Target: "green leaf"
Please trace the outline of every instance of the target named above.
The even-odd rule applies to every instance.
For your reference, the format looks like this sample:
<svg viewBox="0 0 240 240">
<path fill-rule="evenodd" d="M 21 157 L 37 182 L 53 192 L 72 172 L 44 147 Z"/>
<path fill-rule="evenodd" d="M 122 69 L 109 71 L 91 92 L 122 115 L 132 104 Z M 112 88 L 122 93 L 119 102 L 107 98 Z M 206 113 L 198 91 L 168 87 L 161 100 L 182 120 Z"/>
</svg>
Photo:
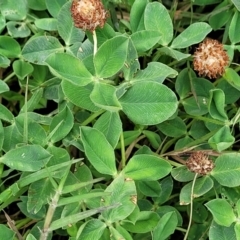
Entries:
<svg viewBox="0 0 240 240">
<path fill-rule="evenodd" d="M 111 226 L 109 227 L 110 233 L 109 235 L 112 237 L 114 238 L 112 239 L 122 239 L 126 240 L 130 238 L 132 240 L 131 236 L 130 235 L 125 229 L 125 232 L 123 228 L 120 229 L 122 230 L 121 233 L 116 229 L 113 227 Z M 125 235 L 124 237 L 122 234 L 123 232 Z M 126 235 L 127 233 L 127 237 Z"/>
<path fill-rule="evenodd" d="M 139 68 L 140 70 L 140 63 L 139 63 L 137 51 L 131 39 L 129 39 L 128 49 L 127 54 L 127 58 L 122 69 L 123 74 L 126 81 L 132 79 L 136 73 Z"/>
<path fill-rule="evenodd" d="M 233 223 L 230 227 L 226 227 L 218 224 L 214 221 L 213 220 L 209 230 L 209 240 L 237 240 L 236 235 L 234 231 L 234 225 Z"/>
<path fill-rule="evenodd" d="M 62 46 L 57 38 L 50 36 L 40 36 L 29 40 L 24 46 L 22 52 L 22 56 L 28 61 L 35 64 L 44 65 L 44 62 L 48 56 L 54 53 L 59 52 L 63 52 L 64 50 L 63 46 Z"/>
<path fill-rule="evenodd" d="M 29 233 L 26 238 L 26 240 L 37 240 L 33 235 Z"/>
<path fill-rule="evenodd" d="M 54 116 L 50 125 L 50 133 L 51 139 L 50 139 L 52 143 L 62 140 L 70 131 L 72 129 L 74 122 L 73 114 L 72 113 L 68 106 L 66 106 L 63 110 Z"/>
<path fill-rule="evenodd" d="M 236 152 L 234 153 L 226 153 L 221 155 L 217 158 L 215 162 L 215 166 L 212 171 L 211 174 L 222 186 L 233 187 L 239 186 L 240 184 L 240 160 L 239 162 L 240 154 Z"/>
<path fill-rule="evenodd" d="M 157 125 L 157 128 L 163 133 L 167 136 L 174 137 L 179 137 L 187 134 L 187 127 L 185 123 L 180 117 L 176 117 L 176 118 L 169 120 L 166 121 L 162 123 Z"/>
<path fill-rule="evenodd" d="M 148 139 L 151 145 L 154 149 L 158 149 L 161 143 L 161 139 L 158 133 L 151 131 L 145 130 L 144 129 L 142 133 L 148 138 Z"/>
<path fill-rule="evenodd" d="M 74 22 L 72 18 L 70 9 L 71 5 L 71 2 L 69 1 L 61 8 L 57 18 L 57 20 L 58 26 L 57 24 L 58 32 L 59 34 L 64 41 L 67 46 L 77 42 L 82 42 L 82 41 L 84 38 L 85 34 L 81 29 L 77 28 L 74 26 Z"/>
<path fill-rule="evenodd" d="M 130 36 L 137 51 L 140 52 L 144 52 L 150 49 L 159 41 L 161 37 L 159 32 L 158 31 L 150 30 L 143 30 L 134 33 Z"/>
<path fill-rule="evenodd" d="M 205 204 L 205 205 L 212 214 L 213 216 L 214 221 L 218 224 L 222 226 L 229 227 L 235 220 L 236 222 L 236 217 L 233 210 L 231 205 L 224 199 L 213 199 Z"/>
<path fill-rule="evenodd" d="M 160 32 L 161 38 L 159 42 L 159 43 L 164 46 L 168 45 L 168 43 L 172 40 L 173 36 L 173 26 L 171 18 L 167 10 L 164 6 L 164 5 L 158 2 L 154 2 L 152 3 L 148 3 L 145 9 L 144 16 L 144 22 L 146 30 L 152 30 Z"/>
<path fill-rule="evenodd" d="M 228 3 L 224 1 L 221 2 L 214 10 L 215 13 L 210 16 L 209 21 L 210 26 L 212 27 L 214 31 L 220 29 L 225 25 L 228 24 L 230 18 L 232 18 L 233 11 L 231 10 L 233 9 L 229 9 Z M 217 10 L 219 11 L 216 11 Z"/>
<path fill-rule="evenodd" d="M 16 233 L 4 225 L 2 224 L 0 224 L 0 231 L 2 235 L 2 240 L 12 240 L 16 239 L 15 234 L 16 236 Z"/>
<path fill-rule="evenodd" d="M 201 42 L 207 35 L 212 29 L 209 25 L 209 24 L 203 22 L 199 22 L 191 24 L 189 27 L 188 27 L 172 41 L 171 48 L 175 48 L 179 49 L 188 47 L 197 43 Z"/>
<path fill-rule="evenodd" d="M 29 63 L 25 62 L 21 60 L 17 60 L 13 62 L 13 69 L 15 73 L 20 80 L 22 80 L 27 76 L 32 73 L 34 69 L 32 65 Z"/>
<path fill-rule="evenodd" d="M 50 31 L 57 31 L 57 23 L 58 23 L 56 19 L 52 18 L 42 18 L 40 19 L 36 19 L 35 22 L 36 27 L 43 30 Z"/>
<path fill-rule="evenodd" d="M 47 8 L 47 9 L 51 15 L 55 18 L 57 18 L 58 14 L 59 14 L 60 10 L 62 7 L 67 1 L 68 0 L 45 0 Z"/>
<path fill-rule="evenodd" d="M 160 84 L 156 82 L 141 82 L 143 81 L 134 83 L 132 87 L 128 89 L 128 90 L 119 100 L 122 106 L 124 113 L 135 123 L 146 125 L 154 125 L 162 122 L 169 118 L 172 114 L 173 115 L 177 108 L 177 100 L 175 94 L 168 88 L 164 85 Z"/>
<path fill-rule="evenodd" d="M 146 233 L 154 230 L 158 223 L 160 218 L 157 213 L 150 211 L 141 211 L 137 216 L 136 222 L 134 223 L 132 223 L 128 221 L 122 221 L 121 226 L 130 232 L 135 233 Z"/>
<path fill-rule="evenodd" d="M 118 100 L 116 94 L 117 88 L 111 85 L 99 82 L 94 83 L 94 87 L 92 93 L 90 94 L 90 98 L 95 105 L 103 109 L 110 111 L 117 111 L 121 110 L 121 105 Z"/>
<path fill-rule="evenodd" d="M 171 165 L 164 159 L 160 158 L 156 156 L 145 154 L 141 154 L 139 155 L 134 155 L 129 161 L 127 165 L 124 169 L 124 172 L 126 176 L 135 180 L 150 181 L 158 180 L 159 179 L 164 177 L 170 173 L 171 169 Z"/>
<path fill-rule="evenodd" d="M 175 89 L 181 100 L 189 96 L 189 92 L 191 92 L 191 88 L 192 88 L 190 81 L 191 81 L 190 78 L 191 76 L 191 79 L 195 78 L 196 76 L 195 72 L 193 70 L 186 68 L 184 68 L 178 75 L 175 84 Z"/>
<path fill-rule="evenodd" d="M 21 52 L 21 48 L 18 42 L 14 39 L 8 36 L 0 36 L 0 54 L 8 58 L 12 58 L 19 57 L 19 56 Z"/>
<path fill-rule="evenodd" d="M 214 184 L 212 179 L 210 177 L 206 176 L 203 177 L 198 179 L 197 179 L 194 186 L 193 195 L 193 199 L 196 198 L 197 198 L 203 195 L 212 189 Z M 180 205 L 186 205 L 190 203 L 191 201 L 191 194 L 192 186 L 193 182 L 191 182 L 187 184 L 181 189 L 180 196 Z"/>
<path fill-rule="evenodd" d="M 85 86 L 79 86 L 74 84 L 69 81 L 65 80 L 64 79 L 61 83 L 62 89 L 64 93 L 64 94 L 67 98 L 69 100 L 74 104 L 77 106 L 90 111 L 93 112 L 95 112 L 99 110 L 100 109 L 96 106 L 94 104 L 90 98 L 90 95 L 93 89 L 93 86 L 95 86 L 91 83 Z"/>
<path fill-rule="evenodd" d="M 130 22 L 131 30 L 132 32 L 136 32 L 139 31 L 144 30 L 144 11 L 147 5 L 148 1 L 149 0 L 135 0 L 133 5 L 132 6 L 130 14 Z"/>
<path fill-rule="evenodd" d="M 112 38 L 116 36 L 116 32 L 114 31 L 113 27 L 106 22 L 103 27 L 104 28 L 97 28 L 96 30 L 97 40 L 97 44 L 99 48 L 106 40 L 107 40 Z M 88 34 L 88 38 L 91 39 L 92 39 L 92 34 L 90 34 L 92 33 Z M 93 54 L 93 51 L 92 52 Z"/>
<path fill-rule="evenodd" d="M 238 30 L 237 32 L 237 29 L 240 24 L 240 13 L 237 11 L 235 11 L 234 15 L 231 21 L 229 28 L 229 37 L 232 44 L 235 44 L 240 42 L 240 34 Z M 240 7 L 240 4 L 239 5 Z"/>
<path fill-rule="evenodd" d="M 224 126 L 218 130 L 213 136 L 209 138 L 208 142 L 211 147 L 219 152 L 220 152 L 228 148 L 234 144 L 235 140 L 234 136 L 232 135 L 231 130 L 229 127 L 230 126 Z"/>
<path fill-rule="evenodd" d="M 210 96 L 209 111 L 210 115 L 215 119 L 222 121 L 224 121 L 223 122 L 228 120 L 228 117 L 224 109 L 225 101 L 225 96 L 224 92 L 220 89 L 214 89 L 210 90 Z"/>
<path fill-rule="evenodd" d="M 34 10 L 40 11 L 45 10 L 46 10 L 46 7 L 45 0 L 40 0 L 36 2 L 34 1 L 36 0 L 27 0 L 28 6 L 30 8 Z"/>
<path fill-rule="evenodd" d="M 0 1 L 0 5 L 1 13 L 6 19 L 11 20 L 23 20 L 26 18 L 28 10 L 27 7 L 27 2 L 24 0 L 10 0 L 6 1 Z"/>
<path fill-rule="evenodd" d="M 39 212 L 43 205 L 49 203 L 49 199 L 53 196 L 56 190 L 51 183 L 50 179 L 48 178 L 44 178 L 46 179 L 43 179 L 36 181 L 30 185 L 28 192 L 28 196 L 27 207 L 28 212 L 35 214 Z"/>
<path fill-rule="evenodd" d="M 5 121 L 10 122 L 10 123 L 14 121 L 14 116 L 10 110 L 4 106 L 5 105 L 0 104 L 0 119 L 1 119 Z"/>
<path fill-rule="evenodd" d="M 95 123 L 93 127 L 95 128 L 104 134 L 104 135 L 113 148 L 115 148 L 119 140 L 121 132 L 122 132 L 122 123 L 119 114 L 115 112 L 106 112 L 100 116 Z"/>
<path fill-rule="evenodd" d="M 5 68 L 9 67 L 11 62 L 7 57 L 0 54 L 0 67 Z"/>
<path fill-rule="evenodd" d="M 8 24 L 6 24 L 9 35 L 10 35 L 14 38 L 25 38 L 31 35 L 31 32 L 28 26 L 26 25 L 28 24 L 23 24 L 22 22 L 10 21 L 8 22 L 6 23 Z"/>
<path fill-rule="evenodd" d="M 105 230 L 106 226 L 107 225 L 100 220 L 98 219 L 93 219 L 86 222 L 87 223 L 82 224 L 77 233 L 76 240 L 90 240 L 96 238 L 96 235 L 99 239 L 102 235 L 104 230 Z"/>
<path fill-rule="evenodd" d="M 84 147 L 85 153 L 91 163 L 97 171 L 103 174 L 114 175 L 116 175 L 117 171 L 116 167 L 115 162 L 114 150 L 110 144 L 102 133 L 96 129 L 88 127 L 81 127 L 81 134 L 82 142 Z"/>
<path fill-rule="evenodd" d="M 128 42 L 129 42 L 128 38 L 121 35 L 122 36 L 117 36 L 108 40 L 100 46 L 93 60 L 97 76 L 101 78 L 107 78 L 112 76 L 116 74 L 123 66 L 127 58 Z"/>
<path fill-rule="evenodd" d="M 33 144 L 37 144 L 43 146 L 45 146 L 47 142 L 47 135 L 44 129 L 41 125 L 30 119 L 28 119 L 27 125 L 28 131 L 28 135 L 27 137 L 29 142 Z M 15 119 L 15 123 L 20 134 L 21 133 L 24 137 L 25 133 L 24 134 L 25 129 L 24 129 L 26 126 L 25 120 L 26 122 L 25 114 L 19 114 Z"/>
<path fill-rule="evenodd" d="M 138 71 L 137 73 L 131 81 L 131 82 L 138 81 L 155 81 L 159 83 L 162 83 L 167 77 L 171 78 L 175 78 L 178 74 L 178 72 L 171 68 L 166 65 L 159 62 L 150 62 L 147 67 L 143 70 Z"/>
<path fill-rule="evenodd" d="M 120 225 L 116 225 L 116 229 L 122 236 L 125 240 L 133 240 L 133 239 L 129 232 L 121 226 Z"/>
<path fill-rule="evenodd" d="M 231 85 L 226 81 L 220 81 L 216 86 L 216 88 L 220 89 L 224 92 L 225 98 L 225 104 L 232 104 L 236 102 L 240 97 L 239 92 L 239 90 L 238 90 Z"/>
<path fill-rule="evenodd" d="M 113 223 L 124 219 L 130 215 L 133 211 L 136 205 L 136 202 L 135 202 L 137 195 L 135 184 L 133 180 L 124 179 L 124 177 L 121 173 L 117 178 L 115 178 L 112 182 L 105 190 L 106 193 L 112 193 L 108 196 L 104 197 L 104 206 L 115 205 L 116 205 L 116 207 L 105 211 L 102 213 L 102 217 L 104 218 L 106 222 Z"/>
<path fill-rule="evenodd" d="M 173 168 L 171 172 L 173 178 L 178 181 L 181 182 L 186 182 L 190 181 L 194 179 L 195 173 L 189 171 L 186 166 L 180 166 L 182 167 Z"/>
<path fill-rule="evenodd" d="M 161 193 L 161 187 L 158 181 L 138 181 L 137 184 L 137 186 L 141 193 L 146 196 L 153 197 L 158 197 Z"/>
<path fill-rule="evenodd" d="M 26 172 L 27 171 L 37 171 L 41 169 L 49 160 L 51 156 L 45 149 L 38 145 L 30 145 L 26 146 L 23 146 L 9 151 L 4 155 L 0 158 L 0 162 L 4 163 L 5 164 L 12 169 L 13 169 Z"/>
<path fill-rule="evenodd" d="M 186 54 L 173 49 L 168 47 L 161 47 L 163 48 L 159 48 L 158 51 L 161 53 L 163 53 L 177 60 L 178 61 L 180 61 L 187 58 L 191 56 L 191 54 Z"/>
<path fill-rule="evenodd" d="M 226 67 L 225 72 L 223 76 L 228 82 L 230 84 L 235 88 L 240 91 L 240 77 L 236 71 L 235 71 L 231 68 L 227 68 Z"/>
<path fill-rule="evenodd" d="M 236 239 L 240 239 L 240 223 L 238 222 L 237 221 L 234 227 L 235 232 L 236 236 Z"/>
<path fill-rule="evenodd" d="M 240 4 L 238 0 L 231 0 L 231 1 L 237 9 L 239 12 L 240 10 Z"/>
<path fill-rule="evenodd" d="M 10 90 L 8 86 L 5 82 L 0 79 L 0 94 L 6 92 Z"/>
<path fill-rule="evenodd" d="M 65 53 L 56 53 L 51 55 L 45 60 L 45 61 L 49 67 L 53 74 L 60 78 L 62 78 L 69 81 L 74 84 L 78 86 L 84 86 L 92 82 L 93 78 L 93 77 L 89 71 L 87 70 L 82 61 L 75 57 Z"/>
<path fill-rule="evenodd" d="M 153 231 L 153 240 L 160 240 L 158 239 L 164 240 L 168 238 L 171 234 L 173 234 L 178 224 L 177 214 L 174 212 L 169 212 L 165 214 L 161 217 L 161 218 L 156 227 Z"/>
</svg>

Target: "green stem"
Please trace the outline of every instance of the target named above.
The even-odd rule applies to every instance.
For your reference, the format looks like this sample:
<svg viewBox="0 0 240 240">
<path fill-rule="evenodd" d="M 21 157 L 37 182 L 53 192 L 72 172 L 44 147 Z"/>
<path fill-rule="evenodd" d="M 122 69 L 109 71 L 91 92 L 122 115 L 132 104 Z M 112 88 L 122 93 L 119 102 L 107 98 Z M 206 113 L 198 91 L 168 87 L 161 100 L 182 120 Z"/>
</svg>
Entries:
<svg viewBox="0 0 240 240">
<path fill-rule="evenodd" d="M 97 51 L 97 39 L 96 32 L 94 29 L 93 33 L 93 37 L 94 47 L 94 53 L 93 51 L 94 57 L 96 55 Z"/>
<path fill-rule="evenodd" d="M 123 133 L 122 131 L 120 136 L 121 150 L 121 156 L 122 156 L 121 160 L 121 164 L 122 168 L 124 168 L 126 164 L 126 155 L 125 151 L 124 138 Z"/>
<path fill-rule="evenodd" d="M 193 209 L 193 204 L 194 188 L 198 174 L 196 173 L 193 180 L 191 191 L 191 196 L 190 209 L 189 218 L 189 222 L 188 227 L 186 233 L 184 237 L 184 240 L 188 240 L 187 239 L 190 229 L 192 221 Z"/>
<path fill-rule="evenodd" d="M 23 139 L 26 144 L 28 143 L 28 109 L 27 105 L 28 107 L 27 101 L 28 103 L 28 82 L 29 78 L 27 75 L 26 83 L 25 98 L 24 114 L 24 133 L 23 138 L 25 139 Z"/>
<path fill-rule="evenodd" d="M 14 76 L 16 74 L 13 72 L 7 76 L 3 81 L 6 82 Z"/>
<path fill-rule="evenodd" d="M 71 165 L 70 163 L 66 170 L 65 174 L 61 180 L 54 196 L 52 199 L 50 204 L 46 215 L 44 224 L 43 229 L 41 232 L 41 235 L 39 240 L 47 240 L 48 236 L 50 232 L 49 228 L 53 218 L 53 216 L 57 207 L 60 196 L 61 196 L 64 185 L 70 170 Z"/>
<path fill-rule="evenodd" d="M 97 117 L 103 113 L 104 113 L 105 110 L 101 110 L 99 111 L 94 113 L 81 124 L 82 126 L 86 126 L 87 125 L 91 122 Z"/>
</svg>

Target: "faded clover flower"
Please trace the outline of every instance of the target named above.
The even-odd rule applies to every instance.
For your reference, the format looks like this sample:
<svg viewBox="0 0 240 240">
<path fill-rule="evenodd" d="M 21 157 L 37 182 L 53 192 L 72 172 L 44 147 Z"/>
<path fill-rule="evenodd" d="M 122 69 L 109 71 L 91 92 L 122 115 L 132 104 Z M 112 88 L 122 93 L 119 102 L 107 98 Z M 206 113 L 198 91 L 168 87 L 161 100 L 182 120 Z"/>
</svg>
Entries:
<svg viewBox="0 0 240 240">
<path fill-rule="evenodd" d="M 80 28 L 85 31 L 88 30 L 92 32 L 99 26 L 101 28 L 103 27 L 105 23 L 108 16 L 108 12 L 105 10 L 103 5 L 101 1 L 99 0 L 73 0 L 71 7 L 71 12 L 74 23 L 77 28 Z"/>
<path fill-rule="evenodd" d="M 223 44 L 222 44 L 216 40 L 211 39 L 207 38 L 201 43 L 197 49 L 194 54 L 194 60 L 193 62 L 194 70 L 198 72 L 200 76 L 206 76 L 211 79 L 216 78 L 223 75 L 225 71 L 225 67 L 227 66 L 229 62 L 229 58 L 226 52 L 223 48 Z"/>
<path fill-rule="evenodd" d="M 201 151 L 197 151 L 197 152 L 192 153 L 186 162 L 186 165 L 189 170 L 193 172 L 197 173 L 201 175 L 205 175 L 212 171 L 213 167 L 214 169 L 214 164 L 212 160 L 208 158 L 208 155 Z"/>
</svg>

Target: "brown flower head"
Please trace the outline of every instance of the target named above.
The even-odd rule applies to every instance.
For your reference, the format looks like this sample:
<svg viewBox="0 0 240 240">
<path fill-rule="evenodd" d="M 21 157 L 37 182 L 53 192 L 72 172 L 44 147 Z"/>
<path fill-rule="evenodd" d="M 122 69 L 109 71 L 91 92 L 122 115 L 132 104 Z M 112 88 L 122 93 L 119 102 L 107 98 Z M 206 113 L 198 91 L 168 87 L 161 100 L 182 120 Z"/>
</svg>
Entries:
<svg viewBox="0 0 240 240">
<path fill-rule="evenodd" d="M 108 16 L 108 14 L 100 0 L 73 0 L 71 7 L 71 11 L 72 17 L 74 21 L 75 26 L 84 30 L 88 30 L 92 32 L 98 27 L 98 26 L 102 28 L 104 25 Z"/>
<path fill-rule="evenodd" d="M 194 54 L 194 60 L 193 62 L 194 70 L 198 72 L 200 76 L 206 76 L 210 78 L 217 78 L 218 76 L 222 76 L 225 71 L 225 67 L 227 66 L 229 62 L 229 58 L 226 52 L 223 48 L 223 44 L 222 44 L 216 40 L 211 39 L 207 38 L 201 43 L 197 49 Z"/>
<path fill-rule="evenodd" d="M 212 171 L 213 167 L 214 169 L 214 164 L 212 160 L 208 158 L 208 155 L 204 154 L 205 153 L 201 151 L 197 151 L 197 152 L 192 153 L 186 162 L 186 165 L 189 170 L 193 172 L 197 173 L 201 175 L 205 175 Z"/>
</svg>

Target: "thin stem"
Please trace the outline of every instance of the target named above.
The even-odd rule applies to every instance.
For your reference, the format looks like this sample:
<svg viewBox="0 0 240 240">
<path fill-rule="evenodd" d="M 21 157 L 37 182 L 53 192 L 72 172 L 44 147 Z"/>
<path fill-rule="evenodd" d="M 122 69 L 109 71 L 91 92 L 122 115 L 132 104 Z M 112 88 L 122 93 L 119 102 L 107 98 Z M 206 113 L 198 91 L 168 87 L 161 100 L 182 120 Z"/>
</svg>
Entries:
<svg viewBox="0 0 240 240">
<path fill-rule="evenodd" d="M 23 138 L 24 136 L 24 141 L 27 145 L 28 141 L 28 103 L 27 105 L 28 101 L 28 82 L 29 78 L 27 75 L 26 83 L 25 98 L 24 114 L 24 133 Z"/>
<path fill-rule="evenodd" d="M 2 80 L 5 82 L 6 82 L 14 76 L 15 74 L 13 71 L 12 73 L 8 75 L 5 79 Z"/>
<path fill-rule="evenodd" d="M 93 31 L 93 36 L 94 48 L 94 52 L 93 55 L 94 53 L 94 57 L 97 52 L 97 38 L 95 30 Z"/>
<path fill-rule="evenodd" d="M 125 148 L 124 139 L 123 132 L 122 131 L 120 136 L 121 150 L 121 156 L 122 156 L 121 160 L 121 164 L 122 168 L 124 168 L 126 164 Z"/>
<path fill-rule="evenodd" d="M 46 215 L 44 224 L 43 229 L 41 233 L 40 240 L 45 240 L 47 239 L 50 232 L 49 229 L 51 223 L 53 218 L 53 216 L 58 205 L 58 203 L 60 196 L 61 196 L 64 185 L 70 170 L 71 165 L 70 163 L 66 170 L 65 174 L 61 180 L 54 196 L 52 199 L 50 204 Z"/>
<path fill-rule="evenodd" d="M 86 126 L 87 125 L 100 115 L 106 110 L 101 110 L 99 111 L 94 113 L 81 124 L 82 126 Z"/>
<path fill-rule="evenodd" d="M 187 239 L 190 229 L 192 221 L 193 209 L 193 200 L 194 196 L 193 198 L 194 192 L 194 188 L 198 174 L 196 173 L 193 180 L 191 191 L 191 195 L 190 208 L 189 218 L 189 222 L 186 234 L 185 235 L 184 240 L 188 240 Z"/>
</svg>

